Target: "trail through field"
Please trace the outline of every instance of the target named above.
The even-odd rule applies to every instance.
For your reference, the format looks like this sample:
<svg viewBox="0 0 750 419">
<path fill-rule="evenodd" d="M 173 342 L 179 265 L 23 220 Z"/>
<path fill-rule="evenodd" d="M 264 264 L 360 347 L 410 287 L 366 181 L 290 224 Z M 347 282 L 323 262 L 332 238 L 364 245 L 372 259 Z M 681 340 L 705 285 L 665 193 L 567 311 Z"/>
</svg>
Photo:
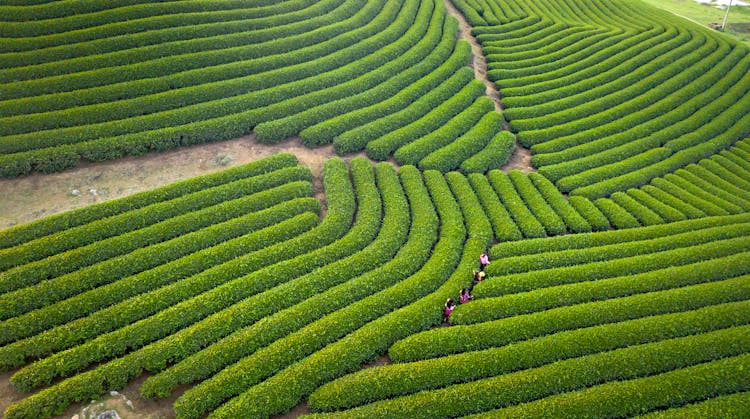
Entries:
<svg viewBox="0 0 750 419">
<path fill-rule="evenodd" d="M 0 194 L 5 198 L 0 201 L 0 230 L 65 211 L 134 194 L 185 179 L 221 170 L 260 159 L 278 153 L 287 152 L 296 155 L 302 165 L 309 167 L 313 173 L 316 198 L 323 199 L 321 175 L 323 163 L 335 155 L 332 146 L 311 149 L 302 145 L 298 138 L 291 138 L 277 144 L 259 144 L 252 134 L 237 139 L 174 149 L 162 152 L 98 163 L 85 163 L 60 173 L 48 174 L 38 174 L 12 179 L 0 179 Z"/>
<path fill-rule="evenodd" d="M 503 107 L 499 91 L 493 82 L 487 78 L 487 67 L 486 60 L 481 47 L 476 39 L 471 33 L 472 27 L 460 11 L 454 6 L 450 0 L 444 0 L 446 8 L 447 14 L 456 18 L 459 23 L 459 38 L 468 41 L 471 45 L 472 52 L 471 63 L 476 78 L 484 83 L 486 87 L 485 94 L 492 99 L 498 112 L 502 113 Z M 537 170 L 531 166 L 531 154 L 530 150 L 524 148 L 517 142 L 513 153 L 508 163 L 501 168 L 504 171 L 516 169 L 525 173 L 534 172 Z M 509 130 L 509 126 L 507 122 L 504 125 L 504 129 Z"/>
<path fill-rule="evenodd" d="M 472 28 L 461 12 L 454 6 L 450 0 L 444 0 L 446 8 L 447 14 L 456 18 L 459 23 L 459 38 L 468 41 L 471 45 L 472 52 L 471 61 L 471 65 L 475 73 L 475 77 L 486 85 L 486 95 L 492 99 L 498 112 L 502 112 L 503 108 L 499 93 L 495 85 L 487 77 L 487 68 L 486 59 L 483 54 L 482 49 L 475 37 L 471 34 Z"/>
</svg>

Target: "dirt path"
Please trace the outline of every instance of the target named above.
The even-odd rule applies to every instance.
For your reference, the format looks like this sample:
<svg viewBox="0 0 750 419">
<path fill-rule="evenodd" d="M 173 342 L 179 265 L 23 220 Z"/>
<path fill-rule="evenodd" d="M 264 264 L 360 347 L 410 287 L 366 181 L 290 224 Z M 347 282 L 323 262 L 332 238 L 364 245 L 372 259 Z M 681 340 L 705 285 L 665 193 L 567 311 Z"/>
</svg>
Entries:
<svg viewBox="0 0 750 419">
<path fill-rule="evenodd" d="M 459 23 L 459 38 L 468 41 L 471 45 L 472 52 L 471 59 L 471 65 L 474 70 L 476 78 L 484 83 L 486 87 L 485 94 L 492 99 L 498 112 L 502 112 L 503 108 L 499 92 L 494 84 L 487 77 L 487 69 L 486 58 L 484 57 L 482 49 L 478 42 L 471 32 L 472 28 L 466 19 L 458 9 L 454 6 L 450 0 L 444 0 L 446 8 L 447 14 L 456 18 Z"/>
<path fill-rule="evenodd" d="M 487 63 L 481 47 L 477 40 L 471 33 L 472 27 L 460 11 L 454 6 L 450 0 L 444 0 L 448 15 L 456 18 L 459 23 L 459 38 L 469 42 L 472 50 L 471 65 L 474 70 L 476 78 L 484 83 L 486 87 L 485 94 L 492 99 L 498 112 L 502 113 L 503 107 L 500 94 L 494 83 L 487 78 Z M 524 148 L 517 142 L 513 153 L 509 162 L 500 169 L 506 171 L 516 169 L 526 173 L 537 171 L 531 165 L 531 154 L 530 150 Z M 510 130 L 510 125 L 506 122 L 503 129 Z"/>
<path fill-rule="evenodd" d="M 263 158 L 281 152 L 295 153 L 302 165 L 311 168 L 315 177 L 316 197 L 323 199 L 321 175 L 324 162 L 335 155 L 332 146 L 311 149 L 302 145 L 297 137 L 272 145 L 257 143 L 252 134 L 237 139 L 174 149 L 162 152 L 98 163 L 85 163 L 63 172 L 46 175 L 38 174 L 12 179 L 0 179 L 0 230 L 57 213 L 129 195 L 161 186 L 180 180 L 217 171 Z"/>
</svg>

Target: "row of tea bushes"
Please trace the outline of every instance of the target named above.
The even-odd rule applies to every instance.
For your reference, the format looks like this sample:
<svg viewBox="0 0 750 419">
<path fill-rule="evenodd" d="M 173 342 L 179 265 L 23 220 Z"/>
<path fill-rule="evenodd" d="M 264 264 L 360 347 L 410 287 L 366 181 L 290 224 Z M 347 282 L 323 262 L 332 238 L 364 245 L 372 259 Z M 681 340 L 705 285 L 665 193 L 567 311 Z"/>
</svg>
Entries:
<svg viewBox="0 0 750 419">
<path fill-rule="evenodd" d="M 39 55 L 23 52 L 23 38 L 9 38 L 7 49 L 20 51 L 0 54 L 10 67 L 0 71 L 4 101 L 0 101 L 0 176 L 13 177 L 36 171 L 48 173 L 76 166 L 81 160 L 100 161 L 175 147 L 240 137 L 253 131 L 260 142 L 275 142 L 299 134 L 306 145 L 313 146 L 333 142 L 339 154 L 361 151 L 374 141 L 372 154 L 380 159 L 438 132 L 448 123 L 456 127 L 439 142 L 422 140 L 418 149 L 404 150 L 402 163 L 447 171 L 461 167 L 465 171 L 487 171 L 508 158 L 512 148 L 508 135 L 493 140 L 504 122 L 486 100 L 481 106 L 494 123 L 484 127 L 481 138 L 468 129 L 476 124 L 463 113 L 481 93 L 479 82 L 471 83 L 471 70 L 462 68 L 469 60 L 470 49 L 465 42 L 456 42 L 457 26 L 453 18 L 446 17 L 442 2 L 373 2 L 329 0 L 315 4 L 301 0 L 270 6 L 220 0 L 203 0 L 205 14 L 149 4 L 120 7 L 93 13 L 104 20 L 100 26 L 84 29 L 78 42 L 60 46 L 69 32 L 46 35 L 52 37 Z M 105 20 L 150 11 L 157 14 L 119 24 Z M 390 133 L 402 129 L 409 130 L 411 138 L 393 137 Z M 50 20 L 62 24 L 77 17 L 64 15 Z M 175 16 L 183 16 L 197 26 L 179 24 Z M 166 25 L 162 30 L 151 28 L 156 21 Z M 112 24 L 120 29 L 104 30 Z M 435 103 L 444 105 L 433 111 Z"/>
<path fill-rule="evenodd" d="M 521 144 L 530 147 L 533 153 L 532 164 L 563 191 L 594 200 L 639 187 L 720 152 L 748 135 L 748 83 L 750 71 L 747 47 L 646 5 L 628 2 L 557 5 L 547 1 L 533 2 L 502 1 L 501 10 L 522 9 L 529 18 L 490 24 L 486 18 L 476 19 L 474 33 L 487 55 L 489 76 L 498 86 L 503 100 L 504 114 Z M 621 228 L 652 224 L 682 218 L 673 211 L 656 211 L 619 194 L 616 200 L 600 201 L 596 206 L 608 217 L 611 224 Z M 465 2 L 462 8 L 470 21 L 489 9 L 477 2 Z"/>
</svg>

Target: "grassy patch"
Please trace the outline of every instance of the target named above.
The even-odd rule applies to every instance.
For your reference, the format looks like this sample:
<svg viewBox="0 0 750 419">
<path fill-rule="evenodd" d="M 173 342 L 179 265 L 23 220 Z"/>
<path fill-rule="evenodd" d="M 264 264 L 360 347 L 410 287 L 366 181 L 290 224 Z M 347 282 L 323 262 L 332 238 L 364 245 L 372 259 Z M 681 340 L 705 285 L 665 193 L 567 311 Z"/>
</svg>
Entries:
<svg viewBox="0 0 750 419">
<path fill-rule="evenodd" d="M 693 21 L 703 26 L 708 26 L 709 23 L 722 23 L 724 17 L 725 11 L 715 6 L 706 4 L 702 4 L 692 0 L 643 0 L 644 2 L 656 7 L 666 10 Z M 750 46 L 750 6 L 739 6 L 733 5 L 730 11 L 727 26 L 726 34 Z"/>
</svg>

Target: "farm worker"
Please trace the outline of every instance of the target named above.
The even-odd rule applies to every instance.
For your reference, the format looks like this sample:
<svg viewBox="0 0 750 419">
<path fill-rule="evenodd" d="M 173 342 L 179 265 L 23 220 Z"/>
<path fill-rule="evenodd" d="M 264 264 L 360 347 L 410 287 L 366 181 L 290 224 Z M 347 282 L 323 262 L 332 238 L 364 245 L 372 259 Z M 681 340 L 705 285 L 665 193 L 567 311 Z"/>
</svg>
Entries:
<svg viewBox="0 0 750 419">
<path fill-rule="evenodd" d="M 482 271 L 473 270 L 473 274 L 472 289 L 479 282 L 483 281 L 485 277 L 485 273 Z"/>
<path fill-rule="evenodd" d="M 443 318 L 443 322 L 447 322 L 449 318 L 456 306 L 455 302 L 450 298 L 448 298 L 445 304 L 444 314 Z"/>
<path fill-rule="evenodd" d="M 461 289 L 459 300 L 460 304 L 464 304 L 468 302 L 469 300 L 473 299 L 473 296 L 471 296 L 468 289 L 464 288 Z"/>
<path fill-rule="evenodd" d="M 485 268 L 490 262 L 488 254 L 485 252 L 483 252 L 480 256 L 480 270 L 484 272 Z"/>
</svg>

